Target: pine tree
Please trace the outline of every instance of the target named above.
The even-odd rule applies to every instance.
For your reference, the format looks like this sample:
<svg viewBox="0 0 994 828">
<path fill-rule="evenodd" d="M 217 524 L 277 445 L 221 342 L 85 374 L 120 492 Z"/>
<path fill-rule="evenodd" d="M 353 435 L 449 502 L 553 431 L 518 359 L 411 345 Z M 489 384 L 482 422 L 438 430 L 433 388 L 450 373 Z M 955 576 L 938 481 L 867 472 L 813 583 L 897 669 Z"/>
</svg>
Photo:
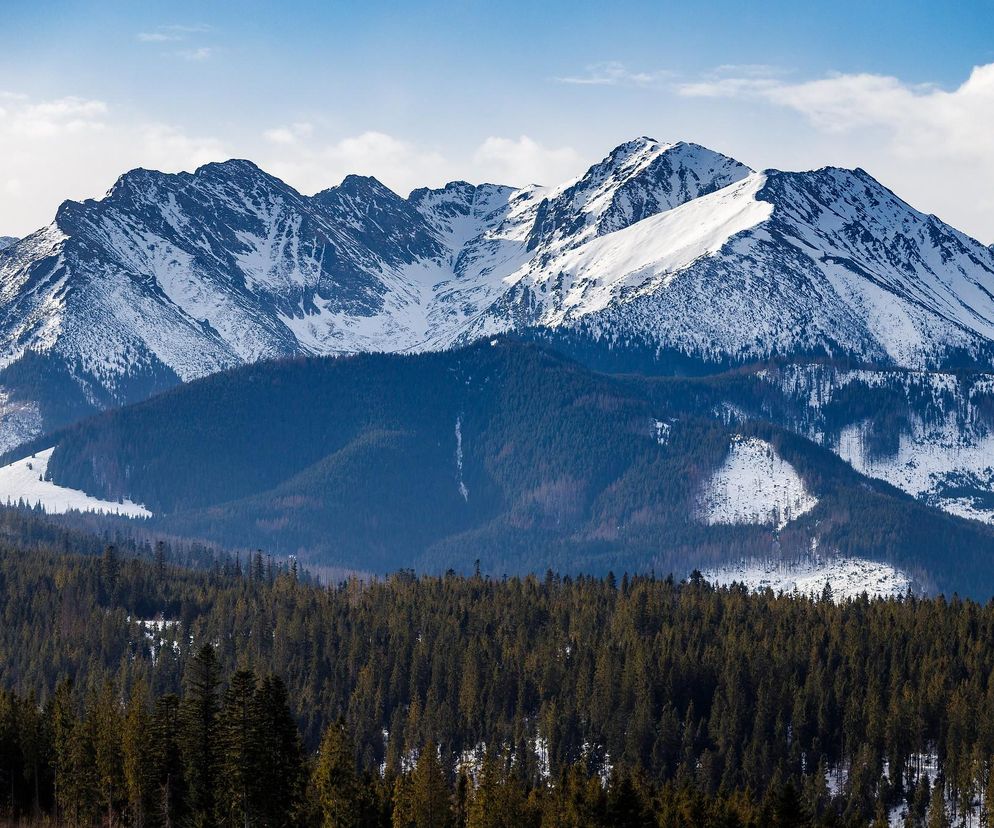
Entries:
<svg viewBox="0 0 994 828">
<path fill-rule="evenodd" d="M 255 817 L 250 791 L 259 781 L 263 757 L 260 742 L 260 724 L 255 706 L 256 678 L 252 671 L 240 670 L 233 674 L 224 695 L 218 722 L 220 768 L 219 817 L 222 824 L 250 826 Z"/>
<path fill-rule="evenodd" d="M 113 602 L 116 598 L 117 589 L 120 572 L 120 562 L 118 556 L 116 547 L 110 544 L 105 547 L 101 561 L 101 576 L 104 593 L 104 599 L 109 602 Z"/>
<path fill-rule="evenodd" d="M 408 775 L 399 778 L 395 792 L 393 820 L 394 828 L 449 828 L 452 824 L 452 813 L 449 788 L 434 743 L 429 742 L 421 751 L 414 770 Z"/>
<path fill-rule="evenodd" d="M 184 776 L 191 821 L 196 826 L 210 826 L 214 824 L 219 761 L 217 746 L 217 729 L 219 670 L 214 649 L 209 643 L 200 648 L 187 667 L 185 682 L 186 686 L 180 709 L 180 733 L 179 743 L 184 763 Z"/>
<path fill-rule="evenodd" d="M 152 719 L 148 706 L 148 693 L 146 684 L 139 679 L 133 687 L 124 719 L 121 737 L 122 742 L 124 781 L 127 791 L 128 807 L 132 824 L 137 828 L 143 828 L 154 802 L 154 779 L 150 737 Z"/>
<path fill-rule="evenodd" d="M 926 821 L 927 828 L 950 828 L 950 823 L 946 811 L 944 792 L 944 787 L 938 778 L 933 788 Z"/>
<path fill-rule="evenodd" d="M 93 726 L 94 756 L 102 806 L 106 814 L 107 824 L 112 828 L 116 821 L 116 815 L 124 791 L 121 740 L 122 723 L 121 712 L 116 687 L 109 681 L 105 681 L 97 696 L 90 704 Z"/>
<path fill-rule="evenodd" d="M 154 561 L 155 573 L 157 582 L 161 585 L 165 580 L 167 561 L 167 555 L 165 543 L 160 540 L 156 542 L 155 551 L 155 556 Z"/>
<path fill-rule="evenodd" d="M 323 737 L 313 775 L 313 783 L 320 805 L 322 816 L 322 825 L 326 828 L 362 828 L 363 796 L 356 768 L 355 749 L 346 731 L 344 719 L 340 719 L 327 728 Z"/>
<path fill-rule="evenodd" d="M 174 694 L 168 694 L 157 699 L 154 705 L 149 737 L 154 792 L 150 814 L 154 822 L 167 828 L 177 824 L 183 815 L 185 801 L 184 768 L 179 746 L 180 732 L 180 699 Z"/>
<path fill-rule="evenodd" d="M 290 710 L 286 686 L 280 678 L 270 674 L 259 683 L 253 706 L 257 722 L 257 733 L 260 768 L 254 790 L 256 797 L 255 810 L 267 826 L 280 826 L 292 824 L 301 805 L 305 776 L 304 760 L 299 730 Z"/>
<path fill-rule="evenodd" d="M 73 762 L 73 741 L 76 736 L 77 723 L 72 694 L 72 680 L 65 677 L 57 684 L 49 714 L 54 755 L 54 786 L 56 813 L 56 820 L 71 824 L 77 824 L 79 820 L 79 777 Z"/>
</svg>

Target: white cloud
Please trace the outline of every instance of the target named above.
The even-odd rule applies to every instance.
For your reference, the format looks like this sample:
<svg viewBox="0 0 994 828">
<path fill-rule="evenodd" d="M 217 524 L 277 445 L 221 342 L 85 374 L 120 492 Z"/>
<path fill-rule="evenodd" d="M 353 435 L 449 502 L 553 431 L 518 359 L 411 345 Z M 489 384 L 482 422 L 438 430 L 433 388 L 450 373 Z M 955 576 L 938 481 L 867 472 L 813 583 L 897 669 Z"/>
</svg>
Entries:
<svg viewBox="0 0 994 828">
<path fill-rule="evenodd" d="M 135 122 L 121 118 L 103 101 L 70 97 L 39 101 L 16 95 L 0 94 L 3 112 L 0 116 L 0 191 L 0 235 L 24 235 L 51 221 L 59 204 L 67 198 L 78 199 L 101 196 L 123 171 L 139 166 L 175 171 L 194 168 L 208 161 L 225 159 L 229 154 L 219 140 L 208 137 L 191 136 L 176 127 L 154 122 Z"/>
<path fill-rule="evenodd" d="M 278 155 L 262 159 L 262 166 L 304 192 L 311 192 L 333 186 L 350 173 L 372 175 L 403 196 L 416 187 L 444 183 L 452 166 L 436 151 L 424 148 L 382 132 L 370 131 L 329 143 L 308 140 L 314 131 L 310 124 L 299 123 L 288 127 L 282 127 L 264 132 L 265 140 L 280 147 Z"/>
<path fill-rule="evenodd" d="M 267 141 L 275 144 L 292 145 L 302 140 L 309 138 L 313 133 L 313 125 L 308 122 L 297 122 L 286 126 L 282 126 L 264 131 L 263 136 Z"/>
<path fill-rule="evenodd" d="M 178 41 L 183 39 L 182 36 L 175 34 L 170 34 L 160 31 L 154 32 L 138 32 L 137 39 L 141 42 L 156 43 Z"/>
<path fill-rule="evenodd" d="M 556 184 L 581 172 L 585 166 L 583 157 L 571 147 L 547 148 L 525 134 L 516 139 L 497 137 L 488 137 L 474 154 L 474 162 L 484 178 L 499 183 L 522 185 L 533 183 Z"/>
<path fill-rule="evenodd" d="M 332 186 L 351 173 L 372 175 L 399 194 L 405 195 L 416 187 L 437 186 L 458 179 L 516 185 L 532 183 L 558 183 L 581 172 L 586 167 L 583 156 L 570 147 L 548 148 L 526 135 L 519 138 L 489 137 L 467 159 L 453 159 L 432 148 L 422 146 L 379 131 L 369 131 L 330 142 L 322 141 L 308 121 L 266 130 L 262 135 L 270 147 L 260 158 L 261 166 L 307 194 Z"/>
<path fill-rule="evenodd" d="M 174 54 L 185 60 L 195 62 L 201 62 L 210 58 L 214 51 L 209 47 L 197 47 L 199 48 L 179 50 Z"/>
<path fill-rule="evenodd" d="M 834 137 L 861 166 L 884 178 L 902 195 L 926 211 L 934 213 L 989 242 L 994 235 L 994 165 L 991 137 L 994 132 L 994 64 L 975 67 L 965 82 L 950 92 L 932 84 L 911 84 L 894 77 L 867 73 L 837 74 L 813 80 L 789 82 L 772 74 L 723 73 L 677 86 L 679 95 L 695 98 L 731 98 L 765 103 L 801 114 L 816 130 Z"/>
<path fill-rule="evenodd" d="M 601 86 L 617 86 L 621 85 L 636 86 L 649 86 L 673 75 L 670 71 L 660 70 L 651 72 L 630 70 L 625 64 L 617 61 L 606 61 L 588 65 L 582 74 L 555 78 L 556 82 L 574 85 Z"/>
</svg>

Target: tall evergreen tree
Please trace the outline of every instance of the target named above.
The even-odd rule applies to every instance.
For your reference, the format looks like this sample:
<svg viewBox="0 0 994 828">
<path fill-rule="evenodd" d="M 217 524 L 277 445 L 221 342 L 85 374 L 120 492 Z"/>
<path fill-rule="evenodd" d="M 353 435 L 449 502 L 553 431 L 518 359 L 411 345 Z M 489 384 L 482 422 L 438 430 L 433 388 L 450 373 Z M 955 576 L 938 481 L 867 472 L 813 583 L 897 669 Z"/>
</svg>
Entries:
<svg viewBox="0 0 994 828">
<path fill-rule="evenodd" d="M 149 812 L 154 806 L 155 785 L 152 760 L 150 734 L 152 718 L 148 706 L 148 690 L 144 681 L 138 680 L 133 687 L 125 713 L 121 738 L 124 775 L 131 824 L 137 828 L 144 828 Z"/>
<path fill-rule="evenodd" d="M 257 679 L 251 671 L 239 670 L 233 674 L 225 691 L 218 722 L 220 768 L 219 777 L 219 820 L 221 824 L 250 826 L 256 819 L 252 794 L 253 787 L 259 784 L 263 759 L 262 732 L 255 703 Z"/>
<path fill-rule="evenodd" d="M 355 749 L 347 733 L 344 720 L 340 719 L 325 730 L 313 774 L 313 785 L 320 804 L 323 828 L 361 828 L 364 809 L 363 793 L 356 767 Z"/>
<path fill-rule="evenodd" d="M 259 682 L 253 705 L 257 722 L 257 734 L 260 768 L 257 778 L 255 810 L 268 826 L 282 826 L 291 824 L 297 818 L 306 777 L 303 753 L 299 731 L 290 709 L 286 686 L 278 676 L 268 675 Z"/>
<path fill-rule="evenodd" d="M 185 770 L 180 750 L 181 729 L 180 722 L 180 698 L 173 693 L 157 698 L 154 705 L 149 736 L 149 745 L 153 782 L 152 803 L 149 813 L 150 823 L 168 828 L 178 824 L 183 816 L 186 800 L 184 778 Z"/>
<path fill-rule="evenodd" d="M 185 680 L 185 690 L 180 709 L 180 735 L 179 742 L 184 762 L 184 778 L 191 821 L 194 826 L 211 826 L 215 824 L 219 763 L 217 735 L 219 669 L 213 645 L 205 644 L 197 652 L 188 665 Z"/>
<path fill-rule="evenodd" d="M 453 816 L 449 788 L 439 757 L 436 745 L 429 741 L 420 752 L 415 768 L 411 773 L 398 778 L 394 799 L 393 828 L 451 828 Z"/>
</svg>

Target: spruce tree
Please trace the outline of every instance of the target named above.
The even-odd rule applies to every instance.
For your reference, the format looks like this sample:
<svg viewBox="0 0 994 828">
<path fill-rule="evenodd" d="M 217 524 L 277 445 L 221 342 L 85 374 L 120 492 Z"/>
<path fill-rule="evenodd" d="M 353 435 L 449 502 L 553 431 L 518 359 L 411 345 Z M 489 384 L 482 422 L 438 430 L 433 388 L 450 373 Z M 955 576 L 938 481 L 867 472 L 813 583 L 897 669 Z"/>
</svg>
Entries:
<svg viewBox="0 0 994 828">
<path fill-rule="evenodd" d="M 125 790 L 121 740 L 122 720 L 118 694 L 115 685 L 108 680 L 104 682 L 99 692 L 90 704 L 93 728 L 94 756 L 102 806 L 106 814 L 107 824 L 112 827 L 116 822 L 116 814 L 124 796 Z"/>
<path fill-rule="evenodd" d="M 268 675 L 259 682 L 253 705 L 257 723 L 256 732 L 260 768 L 254 790 L 256 797 L 255 810 L 267 826 L 291 825 L 300 809 L 306 775 L 299 731 L 290 709 L 286 686 L 278 676 Z"/>
<path fill-rule="evenodd" d="M 435 744 L 429 741 L 421 751 L 414 769 L 410 774 L 399 778 L 395 794 L 393 821 L 394 828 L 449 828 L 452 824 L 452 812 L 449 789 Z"/>
<path fill-rule="evenodd" d="M 72 691 L 72 681 L 68 678 L 64 678 L 57 684 L 50 710 L 50 723 L 54 756 L 54 778 L 53 782 L 56 811 L 56 820 L 76 825 L 79 820 L 79 784 L 80 780 L 73 762 L 73 741 L 76 736 L 77 723 Z"/>
<path fill-rule="evenodd" d="M 179 745 L 180 735 L 180 698 L 174 694 L 168 694 L 157 699 L 154 705 L 149 736 L 153 783 L 152 802 L 150 813 L 154 822 L 167 828 L 177 824 L 183 818 L 186 801 L 184 778 L 184 767 Z"/>
<path fill-rule="evenodd" d="M 933 788 L 926 821 L 927 828 L 949 828 L 950 824 L 946 809 L 943 784 L 938 778 Z"/>
<path fill-rule="evenodd" d="M 364 805 L 360 781 L 356 768 L 355 749 L 346 731 L 344 719 L 340 719 L 326 729 L 321 744 L 312 779 L 321 810 L 323 828 L 361 828 Z"/>
<path fill-rule="evenodd" d="M 197 652 L 188 665 L 185 677 L 185 690 L 180 709 L 180 725 L 179 742 L 184 764 L 184 777 L 191 822 L 196 826 L 211 826 L 215 824 L 216 799 L 219 763 L 217 737 L 219 670 L 213 645 L 205 644 Z"/>
<path fill-rule="evenodd" d="M 150 735 L 152 718 L 148 706 L 148 692 L 145 682 L 140 680 L 134 684 L 125 714 L 121 736 L 124 777 L 131 823 L 136 828 L 143 828 L 154 801 L 154 781 Z"/>
</svg>

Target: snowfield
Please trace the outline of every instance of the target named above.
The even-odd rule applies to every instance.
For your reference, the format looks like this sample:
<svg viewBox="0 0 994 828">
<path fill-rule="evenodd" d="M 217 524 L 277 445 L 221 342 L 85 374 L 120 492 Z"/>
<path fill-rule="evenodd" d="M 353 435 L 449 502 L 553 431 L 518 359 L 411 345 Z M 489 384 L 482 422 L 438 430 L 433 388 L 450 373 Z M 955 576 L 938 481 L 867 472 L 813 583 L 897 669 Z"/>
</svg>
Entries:
<svg viewBox="0 0 994 828">
<path fill-rule="evenodd" d="M 699 499 L 698 517 L 704 524 L 746 524 L 773 525 L 778 529 L 814 508 L 818 502 L 817 498 L 808 492 L 803 482 L 793 467 L 777 455 L 773 445 L 756 438 L 736 437 L 732 443 L 725 461 L 705 485 Z"/>
<path fill-rule="evenodd" d="M 757 376 L 775 386 L 804 407 L 803 421 L 788 424 L 796 431 L 833 451 L 860 473 L 883 480 L 926 503 L 958 516 L 994 524 L 994 433 L 984 414 L 994 401 L 994 375 L 977 373 L 966 378 L 952 373 L 884 370 L 839 370 L 825 366 L 807 365 L 758 372 Z M 871 452 L 869 436 L 873 421 L 857 416 L 834 436 L 826 435 L 825 411 L 838 403 L 837 397 L 854 385 L 869 392 L 888 392 L 908 400 L 907 414 L 892 453 Z M 722 413 L 726 422 L 740 422 L 750 419 L 750 414 L 727 405 Z"/>
<path fill-rule="evenodd" d="M 977 436 L 950 421 L 937 428 L 928 428 L 920 423 L 914 423 L 912 434 L 901 434 L 898 451 L 894 456 L 879 458 L 870 455 L 864 447 L 864 426 L 858 425 L 850 426 L 841 433 L 836 451 L 839 456 L 863 474 L 884 480 L 914 496 L 955 515 L 994 524 L 994 509 L 976 504 L 972 496 L 946 497 L 941 494 L 945 486 L 958 484 L 989 492 L 994 491 L 994 435 Z"/>
<path fill-rule="evenodd" d="M 858 597 L 865 591 L 870 598 L 905 595 L 912 583 L 908 576 L 891 565 L 853 557 L 824 558 L 813 556 L 806 560 L 798 562 L 789 562 L 782 560 L 750 560 L 707 570 L 701 574 L 708 582 L 723 586 L 739 583 L 755 591 L 770 589 L 776 593 L 795 593 L 816 597 L 821 595 L 827 582 L 831 586 L 833 597 L 836 602 Z"/>
<path fill-rule="evenodd" d="M 106 501 L 91 496 L 81 491 L 61 486 L 45 479 L 49 461 L 53 452 L 54 446 L 0 468 L 0 501 L 12 506 L 22 501 L 29 506 L 40 505 L 49 514 L 61 514 L 69 511 L 92 512 L 139 518 L 151 517 L 152 513 L 143 506 L 124 499 L 122 503 Z"/>
</svg>

